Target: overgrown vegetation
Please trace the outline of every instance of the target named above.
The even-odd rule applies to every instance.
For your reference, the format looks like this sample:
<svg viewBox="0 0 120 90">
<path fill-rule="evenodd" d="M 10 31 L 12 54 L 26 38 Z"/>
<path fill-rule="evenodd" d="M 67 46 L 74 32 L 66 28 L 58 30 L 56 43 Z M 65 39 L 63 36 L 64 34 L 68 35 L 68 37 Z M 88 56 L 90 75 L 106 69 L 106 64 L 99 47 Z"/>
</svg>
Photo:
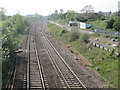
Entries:
<svg viewBox="0 0 120 90">
<path fill-rule="evenodd" d="M 90 35 L 86 34 L 79 34 L 78 36 L 78 33 L 76 34 L 73 34 L 73 33 L 73 31 L 71 32 L 68 32 L 64 34 L 60 35 L 59 34 L 61 31 L 63 29 L 53 24 L 48 24 L 50 33 L 56 38 L 61 41 L 64 45 L 70 45 L 80 52 L 83 55 L 90 61 L 91 61 L 93 65 L 94 66 L 89 68 L 93 68 L 91 69 L 96 70 L 96 67 L 99 67 L 100 70 L 98 71 L 97 72 L 103 77 L 111 84 L 110 87 L 118 87 L 118 58 L 113 54 L 114 50 L 110 52 L 96 48 L 92 46 L 92 45 L 88 43 L 89 41 L 89 39 Z M 70 39 L 71 35 L 72 35 L 74 36 L 71 36 L 75 38 L 70 41 Z M 74 31 L 74 33 L 78 32 L 77 31 Z M 71 33 L 72 33 L 72 34 L 69 34 Z"/>
<path fill-rule="evenodd" d="M 100 27 L 105 28 L 109 30 L 116 31 L 120 31 L 120 18 L 114 13 L 110 15 L 112 16 L 104 16 L 100 14 L 91 12 L 88 13 L 88 11 L 85 11 L 85 13 L 78 13 L 74 11 L 69 10 L 65 13 L 61 12 L 63 13 L 59 13 L 56 9 L 55 13 L 49 16 L 50 18 L 51 19 L 56 21 L 60 23 L 63 23 L 67 25 L 69 21 L 73 21 L 82 22 L 92 23 L 93 25 L 93 27 Z M 87 10 L 89 10 L 88 8 Z"/>
<path fill-rule="evenodd" d="M 5 88 L 6 85 L 8 80 L 8 73 L 10 69 L 11 65 L 12 64 L 14 60 L 14 56 L 15 54 L 14 52 L 19 48 L 22 38 L 24 34 L 28 29 L 31 24 L 31 23 L 36 19 L 32 17 L 32 18 L 30 17 L 22 16 L 18 14 L 12 16 L 8 16 L 5 14 L 5 10 L 4 8 L 0 8 L 0 16 L 2 16 L 1 23 L 2 23 L 0 27 L 2 28 L 0 30 L 2 30 L 2 37 L 1 36 L 0 38 L 2 38 L 2 87 Z"/>
<path fill-rule="evenodd" d="M 76 41 L 78 39 L 79 39 L 80 34 L 79 34 L 78 30 L 71 30 L 73 31 L 69 32 L 69 42 Z"/>
</svg>

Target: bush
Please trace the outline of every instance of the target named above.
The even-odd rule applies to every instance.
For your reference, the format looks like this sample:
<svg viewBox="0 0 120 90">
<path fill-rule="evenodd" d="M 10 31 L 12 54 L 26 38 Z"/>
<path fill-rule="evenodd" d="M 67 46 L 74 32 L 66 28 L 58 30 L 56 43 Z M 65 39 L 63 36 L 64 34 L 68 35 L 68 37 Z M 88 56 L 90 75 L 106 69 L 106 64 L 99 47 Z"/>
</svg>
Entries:
<svg viewBox="0 0 120 90">
<path fill-rule="evenodd" d="M 116 31 L 120 31 L 120 18 L 117 18 L 115 21 L 114 25 L 113 25 Z"/>
<path fill-rule="evenodd" d="M 116 20 L 112 19 L 111 20 L 107 22 L 107 24 L 106 28 L 111 29 L 115 27 L 113 26 L 115 21 Z"/>
<path fill-rule="evenodd" d="M 61 29 L 60 33 L 60 37 L 61 36 L 69 31 L 65 29 Z"/>
<path fill-rule="evenodd" d="M 79 39 L 80 42 L 83 42 L 88 43 L 89 41 L 89 39 L 90 35 L 85 33 L 81 34 L 81 35 Z"/>
<path fill-rule="evenodd" d="M 70 32 L 69 33 L 70 38 L 69 36 L 69 42 L 75 41 L 75 40 L 79 39 L 80 33 L 79 34 L 78 30 L 73 30 Z"/>
</svg>

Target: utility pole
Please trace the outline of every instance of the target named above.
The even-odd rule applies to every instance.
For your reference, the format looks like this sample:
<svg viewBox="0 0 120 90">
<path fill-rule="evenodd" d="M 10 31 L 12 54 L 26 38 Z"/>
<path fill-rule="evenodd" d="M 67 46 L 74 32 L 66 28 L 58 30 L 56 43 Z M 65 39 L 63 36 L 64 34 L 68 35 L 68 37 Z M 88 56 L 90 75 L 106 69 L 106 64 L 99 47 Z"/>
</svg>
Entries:
<svg viewBox="0 0 120 90">
<path fill-rule="evenodd" d="M 120 0 L 118 3 L 118 17 L 120 17 Z"/>
</svg>

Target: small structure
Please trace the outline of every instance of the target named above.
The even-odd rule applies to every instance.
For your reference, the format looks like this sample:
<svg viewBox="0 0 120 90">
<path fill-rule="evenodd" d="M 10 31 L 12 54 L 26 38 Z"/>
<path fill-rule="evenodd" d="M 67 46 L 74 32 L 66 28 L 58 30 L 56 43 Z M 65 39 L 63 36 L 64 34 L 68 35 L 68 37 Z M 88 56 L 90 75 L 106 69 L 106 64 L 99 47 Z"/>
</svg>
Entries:
<svg viewBox="0 0 120 90">
<path fill-rule="evenodd" d="M 81 22 L 70 21 L 68 25 L 69 26 L 74 26 L 84 29 L 90 28 L 92 25 L 91 23 L 87 23 Z"/>
<path fill-rule="evenodd" d="M 19 50 L 15 51 L 15 53 L 19 53 L 23 52 L 23 49 L 17 49 Z"/>
</svg>

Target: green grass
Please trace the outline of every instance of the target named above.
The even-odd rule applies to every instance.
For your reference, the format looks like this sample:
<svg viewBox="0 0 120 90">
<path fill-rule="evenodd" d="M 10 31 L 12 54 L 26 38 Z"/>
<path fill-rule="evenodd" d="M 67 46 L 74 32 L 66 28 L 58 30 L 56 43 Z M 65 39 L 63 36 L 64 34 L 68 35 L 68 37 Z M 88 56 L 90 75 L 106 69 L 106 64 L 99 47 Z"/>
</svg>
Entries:
<svg viewBox="0 0 120 90">
<path fill-rule="evenodd" d="M 0 23 L 0 27 L 2 27 L 2 20 Z"/>
<path fill-rule="evenodd" d="M 93 26 L 97 27 L 101 27 L 106 28 L 106 26 L 107 24 L 105 20 L 104 21 L 100 20 L 96 20 L 98 21 L 89 22 L 93 24 Z"/>
<path fill-rule="evenodd" d="M 69 33 L 67 33 L 61 36 L 60 37 L 59 32 L 61 28 L 53 24 L 49 24 L 48 27 L 49 25 L 49 30 L 53 36 L 59 40 L 65 45 L 70 45 L 72 46 L 77 50 L 89 60 L 92 62 L 93 66 L 94 67 L 89 67 L 93 69 L 93 70 L 97 70 L 94 68 L 99 67 L 100 69 L 100 71 L 97 71 L 100 75 L 106 79 L 108 79 L 106 80 L 110 83 L 110 87 L 114 88 L 117 87 L 118 87 L 118 60 L 116 56 L 115 55 L 111 55 L 111 52 L 105 51 L 106 50 L 101 50 L 97 48 L 92 47 L 91 45 L 87 46 L 85 43 L 81 43 L 78 38 L 76 41 L 70 42 L 69 41 Z M 89 47 L 92 48 L 90 52 L 89 50 Z"/>
</svg>

